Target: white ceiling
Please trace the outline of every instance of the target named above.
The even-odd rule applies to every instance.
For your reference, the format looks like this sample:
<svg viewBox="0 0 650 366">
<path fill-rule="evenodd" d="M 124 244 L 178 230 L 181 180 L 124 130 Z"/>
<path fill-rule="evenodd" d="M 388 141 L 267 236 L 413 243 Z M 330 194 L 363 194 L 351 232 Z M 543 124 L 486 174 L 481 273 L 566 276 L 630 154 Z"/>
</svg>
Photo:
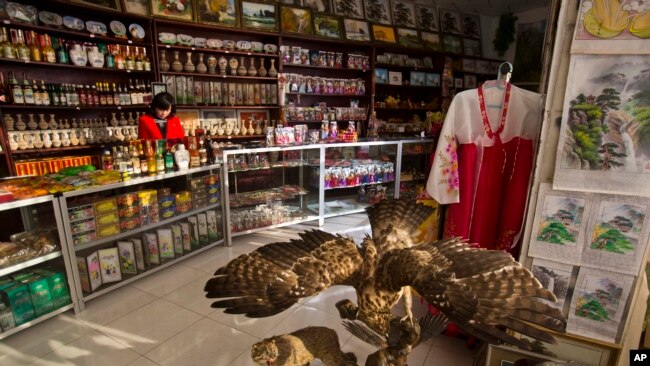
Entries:
<svg viewBox="0 0 650 366">
<path fill-rule="evenodd" d="M 434 4 L 442 7 L 491 16 L 498 16 L 510 12 L 517 13 L 533 9 L 549 6 L 550 0 L 416 0 L 416 2 Z"/>
</svg>

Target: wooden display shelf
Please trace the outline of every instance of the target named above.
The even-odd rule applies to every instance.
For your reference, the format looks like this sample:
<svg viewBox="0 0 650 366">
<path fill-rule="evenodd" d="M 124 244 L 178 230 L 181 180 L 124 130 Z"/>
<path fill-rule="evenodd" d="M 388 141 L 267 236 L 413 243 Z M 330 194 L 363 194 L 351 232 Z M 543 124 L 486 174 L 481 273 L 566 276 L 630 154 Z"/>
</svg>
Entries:
<svg viewBox="0 0 650 366">
<path fill-rule="evenodd" d="M 374 111 L 432 111 L 435 109 L 433 108 L 373 108 Z"/>
<path fill-rule="evenodd" d="M 248 139 L 263 138 L 267 136 L 262 134 L 263 135 L 232 135 L 228 136 L 218 135 L 214 135 L 210 136 L 211 139 L 226 140 L 244 140 Z"/>
<path fill-rule="evenodd" d="M 103 144 L 92 144 L 90 145 L 82 145 L 62 147 L 55 147 L 35 149 L 18 150 L 14 150 L 10 153 L 13 155 L 36 154 L 53 154 L 68 151 L 72 151 L 88 149 L 93 149 L 100 148 Z"/>
<path fill-rule="evenodd" d="M 306 65 L 300 64 L 284 63 L 283 62 L 282 67 L 287 67 L 292 68 L 290 67 L 303 68 L 311 69 L 326 70 L 337 71 L 363 73 L 368 72 L 371 70 L 358 69 L 342 68 L 330 67 L 326 66 Z"/>
<path fill-rule="evenodd" d="M 127 74 L 131 73 L 138 74 L 153 74 L 153 71 L 127 70 L 116 69 L 108 68 L 98 68 L 87 66 L 79 66 L 67 64 L 54 63 L 42 62 L 26 61 L 18 59 L 4 58 L 0 58 L 0 61 L 5 62 L 16 63 L 28 65 L 34 65 L 44 67 L 60 68 L 67 69 L 90 70 L 94 70 L 102 72 L 108 72 L 123 73 Z"/>
<path fill-rule="evenodd" d="M 376 88 L 377 87 L 396 88 L 408 88 L 425 89 L 442 88 L 439 86 L 426 86 L 402 85 L 385 84 L 379 83 L 375 83 Z"/>
<path fill-rule="evenodd" d="M 176 108 L 177 110 L 182 109 L 204 109 L 208 108 L 213 109 L 267 109 L 277 109 L 281 107 L 277 105 L 260 106 L 256 105 L 250 106 L 252 105 L 223 106 L 225 105 L 177 105 Z"/>
<path fill-rule="evenodd" d="M 254 80 L 273 81 L 277 81 L 277 77 L 270 77 L 248 76 L 229 75 L 211 74 L 207 73 L 175 72 L 171 72 L 160 72 L 161 75 L 187 76 L 199 77 L 203 77 L 223 79 L 233 79 Z"/>
<path fill-rule="evenodd" d="M 189 51 L 212 53 L 227 55 L 234 55 L 243 56 L 258 57 L 279 58 L 279 56 L 276 52 L 275 54 L 263 52 L 244 51 L 238 50 L 231 50 L 220 48 L 212 48 L 191 46 L 177 45 L 171 45 L 158 43 L 158 49 L 166 49 L 182 51 L 186 52 Z"/>
<path fill-rule="evenodd" d="M 112 37 L 107 35 L 102 35 L 91 33 L 87 31 L 78 31 L 65 28 L 61 28 L 17 22 L 13 22 L 9 20 L 3 20 L 3 24 L 21 28 L 27 30 L 52 34 L 56 34 L 84 38 L 84 39 L 115 43 L 123 45 L 130 45 L 138 47 L 144 47 L 151 46 L 151 42 L 135 40 Z M 108 30 L 109 34 L 111 32 L 109 28 Z M 106 24 L 108 28 L 108 24 Z"/>
<path fill-rule="evenodd" d="M 397 65 L 382 63 L 375 63 L 375 68 L 383 68 L 390 69 L 390 71 L 400 70 L 401 71 L 418 71 L 425 72 L 442 73 L 442 70 L 433 68 L 423 67 L 407 66 Z M 384 84 L 387 85 L 389 84 Z"/>
<path fill-rule="evenodd" d="M 370 96 L 366 95 L 356 95 L 334 94 L 323 94 L 309 93 L 287 92 L 286 95 L 295 95 L 306 96 L 325 97 L 346 98 L 367 98 Z"/>
<path fill-rule="evenodd" d="M 140 109 L 144 108 L 148 110 L 149 106 L 144 104 L 139 105 L 115 105 L 107 106 L 109 105 L 91 106 L 58 106 L 30 105 L 4 105 L 0 106 L 0 108 L 5 109 L 15 109 L 22 110 L 22 109 L 31 110 L 93 110 L 132 109 Z"/>
<path fill-rule="evenodd" d="M 230 33 L 233 38 L 237 35 L 254 36 L 270 39 L 274 39 L 275 44 L 277 45 L 279 33 L 277 32 L 261 31 L 242 28 L 229 27 L 199 23 L 192 21 L 187 21 L 179 19 L 168 19 L 153 16 L 153 18 L 157 26 L 157 32 L 169 32 L 168 27 L 173 29 L 173 32 L 180 32 L 179 28 L 213 32 L 217 31 L 220 35 L 219 39 L 224 39 L 225 33 Z M 262 42 L 266 44 L 270 42 Z"/>
</svg>

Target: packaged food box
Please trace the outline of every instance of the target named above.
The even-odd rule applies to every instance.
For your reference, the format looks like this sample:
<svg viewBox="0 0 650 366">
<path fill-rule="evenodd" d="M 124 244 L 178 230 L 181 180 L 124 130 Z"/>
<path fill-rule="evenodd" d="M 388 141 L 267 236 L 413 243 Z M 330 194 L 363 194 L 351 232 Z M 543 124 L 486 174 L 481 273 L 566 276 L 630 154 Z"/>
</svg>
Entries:
<svg viewBox="0 0 650 366">
<path fill-rule="evenodd" d="M 199 243 L 201 246 L 206 245 L 209 243 L 209 239 L 207 221 L 207 217 L 206 213 L 201 213 L 197 214 L 197 219 L 199 235 Z"/>
<path fill-rule="evenodd" d="M 160 210 L 160 219 L 162 220 L 167 219 L 173 217 L 176 213 L 176 206 L 169 206 L 171 207 L 164 208 Z"/>
<path fill-rule="evenodd" d="M 83 244 L 97 240 L 97 235 L 96 230 L 90 230 L 90 231 L 78 233 L 79 234 L 73 234 L 73 241 L 74 245 L 79 245 Z"/>
<path fill-rule="evenodd" d="M 198 224 L 198 220 L 197 216 L 191 216 L 189 217 L 188 218 L 189 226 L 190 242 L 191 248 L 192 250 L 197 249 L 199 248 L 200 244 L 199 237 Z"/>
<path fill-rule="evenodd" d="M 155 223 L 159 222 L 159 211 L 156 207 L 155 209 L 147 210 L 147 211 L 146 215 L 142 210 L 140 216 L 141 222 L 141 226 L 149 225 Z"/>
<path fill-rule="evenodd" d="M 159 198 L 163 196 L 166 196 L 171 195 L 171 188 L 165 187 L 164 187 L 157 190 L 157 194 Z"/>
<path fill-rule="evenodd" d="M 118 214 L 120 220 L 129 219 L 137 217 L 139 218 L 140 214 L 140 207 L 138 206 L 134 206 L 132 207 L 126 207 L 119 209 Z"/>
<path fill-rule="evenodd" d="M 198 178 L 193 178 L 189 179 L 190 189 L 191 190 L 193 190 L 205 188 L 206 184 L 205 179 L 204 177 L 196 177 Z"/>
<path fill-rule="evenodd" d="M 129 193 L 123 194 L 117 197 L 117 203 L 120 208 L 133 207 L 137 207 L 139 204 L 139 197 L 138 192 L 132 192 L 134 193 Z"/>
<path fill-rule="evenodd" d="M 36 269 L 35 272 L 47 279 L 55 310 L 70 303 L 71 299 L 66 277 L 64 272 L 54 269 Z"/>
<path fill-rule="evenodd" d="M 161 209 L 167 208 L 174 205 L 175 203 L 175 196 L 171 195 L 160 196 L 159 194 L 159 200 L 158 202 Z"/>
<path fill-rule="evenodd" d="M 102 238 L 104 238 L 116 235 L 120 233 L 120 226 L 118 223 L 115 223 L 104 226 L 98 226 L 96 230 L 97 232 L 97 237 L 101 239 Z"/>
<path fill-rule="evenodd" d="M 208 202 L 207 197 L 203 199 L 193 200 L 192 203 L 192 207 L 195 209 L 201 208 L 207 206 L 208 204 Z"/>
<path fill-rule="evenodd" d="M 89 205 L 85 205 L 68 208 L 68 213 L 70 222 L 74 222 L 76 221 L 83 220 L 94 217 L 94 209 L 92 204 L 87 204 Z"/>
<path fill-rule="evenodd" d="M 181 222 L 180 224 L 181 228 L 182 242 L 183 249 L 185 253 L 189 252 L 192 250 L 191 245 L 191 226 L 189 222 Z"/>
<path fill-rule="evenodd" d="M 140 207 L 154 205 L 158 206 L 157 205 L 158 201 L 157 196 L 157 191 L 155 190 L 146 190 L 138 192 L 138 196 L 140 200 Z"/>
<path fill-rule="evenodd" d="M 141 220 L 140 217 L 135 217 L 133 218 L 120 220 L 119 225 L 121 232 L 124 232 L 132 230 L 140 227 Z"/>
<path fill-rule="evenodd" d="M 219 237 L 219 233 L 217 227 L 217 214 L 215 210 L 209 210 L 204 214 L 206 214 L 207 222 L 208 237 L 210 242 L 216 241 Z"/>
<path fill-rule="evenodd" d="M 175 254 L 180 255 L 184 254 L 183 253 L 183 242 L 181 225 L 179 224 L 174 224 L 170 225 L 172 232 L 173 239 L 174 245 L 174 250 Z"/>
<path fill-rule="evenodd" d="M 117 210 L 117 203 L 115 198 L 109 198 L 111 199 L 106 199 L 99 201 L 98 201 L 93 204 L 94 208 L 95 214 L 100 214 L 108 212 Z"/>
<path fill-rule="evenodd" d="M 117 211 L 111 211 L 113 212 L 109 212 L 101 214 L 96 215 L 96 218 L 95 218 L 97 226 L 103 226 L 111 224 L 118 223 L 120 218 Z"/>
<path fill-rule="evenodd" d="M 22 283 L 18 283 L 2 290 L 3 295 L 8 301 L 12 310 L 15 320 L 17 326 L 21 325 L 32 320 L 36 317 L 28 285 L 23 283 Z"/>
<path fill-rule="evenodd" d="M 83 232 L 94 231 L 96 227 L 95 221 L 92 217 L 82 220 L 71 223 L 71 231 L 73 235 L 78 234 Z"/>
<path fill-rule="evenodd" d="M 217 175 L 209 175 L 205 177 L 205 183 L 208 187 L 209 186 L 213 185 L 219 182 L 219 176 Z"/>
<path fill-rule="evenodd" d="M 191 192 L 192 196 L 192 201 L 195 201 L 201 199 L 207 199 L 207 191 L 204 189 L 200 189 L 198 190 L 194 190 Z"/>
<path fill-rule="evenodd" d="M 177 206 L 180 204 L 191 202 L 192 198 L 191 192 L 189 191 L 182 191 L 175 194 L 175 199 Z"/>
<path fill-rule="evenodd" d="M 218 194 L 209 194 L 207 198 L 208 203 L 210 204 L 214 204 L 220 202 L 220 194 L 216 193 Z"/>
<path fill-rule="evenodd" d="M 214 194 L 218 194 L 220 185 L 219 183 L 215 183 L 217 184 L 208 185 L 206 190 L 208 195 Z"/>
<path fill-rule="evenodd" d="M 37 318 L 54 310 L 54 306 L 49 286 L 47 279 L 36 274 L 34 274 L 20 281 L 28 285 L 34 311 Z"/>
</svg>

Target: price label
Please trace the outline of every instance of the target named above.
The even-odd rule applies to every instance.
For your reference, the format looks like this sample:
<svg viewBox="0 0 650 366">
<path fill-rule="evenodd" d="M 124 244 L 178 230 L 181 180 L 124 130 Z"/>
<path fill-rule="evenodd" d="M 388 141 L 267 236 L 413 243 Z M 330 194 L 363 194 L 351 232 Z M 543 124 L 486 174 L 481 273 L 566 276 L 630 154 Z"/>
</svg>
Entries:
<svg viewBox="0 0 650 366">
<path fill-rule="evenodd" d="M 77 110 L 79 110 L 77 111 L 81 110 L 81 108 L 77 106 L 76 109 Z"/>
<path fill-rule="evenodd" d="M 132 44 L 133 43 L 132 40 L 128 40 L 127 42 L 128 44 Z"/>
<path fill-rule="evenodd" d="M 8 25 L 12 23 L 8 20 L 4 20 L 3 23 Z"/>
<path fill-rule="evenodd" d="M 95 34 L 91 33 L 89 35 L 90 38 L 95 38 Z"/>
<path fill-rule="evenodd" d="M 170 48 L 172 47 L 169 45 L 164 46 L 169 49 Z"/>
<path fill-rule="evenodd" d="M 191 47 L 191 50 L 194 51 L 196 50 L 195 47 Z"/>
<path fill-rule="evenodd" d="M 131 70 L 127 69 L 126 71 L 127 73 L 131 73 Z"/>
<path fill-rule="evenodd" d="M 121 106 L 117 106 L 117 109 L 120 110 L 122 109 Z"/>
</svg>

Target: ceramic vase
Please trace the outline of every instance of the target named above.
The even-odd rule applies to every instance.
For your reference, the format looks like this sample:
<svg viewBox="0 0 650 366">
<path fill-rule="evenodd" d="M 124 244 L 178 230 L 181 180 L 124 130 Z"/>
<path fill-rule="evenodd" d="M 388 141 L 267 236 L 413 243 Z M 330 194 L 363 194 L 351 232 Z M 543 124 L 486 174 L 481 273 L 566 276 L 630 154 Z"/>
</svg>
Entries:
<svg viewBox="0 0 650 366">
<path fill-rule="evenodd" d="M 198 73 L 205 74 L 207 71 L 207 67 L 205 63 L 204 62 L 204 55 L 203 53 L 199 53 L 198 55 L 199 57 L 199 61 L 197 65 L 196 66 L 196 70 Z"/>
<path fill-rule="evenodd" d="M 22 121 L 22 116 L 21 114 L 17 114 L 16 117 L 15 127 L 17 131 L 22 131 L 26 129 L 26 125 L 24 121 Z"/>
<path fill-rule="evenodd" d="M 248 76 L 256 76 L 257 74 L 257 70 L 254 63 L 254 59 L 252 56 L 250 59 L 250 63 L 248 69 Z"/>
<path fill-rule="evenodd" d="M 85 135 L 85 131 L 83 130 L 79 130 L 79 145 L 83 145 L 82 146 L 87 144 L 87 141 Z"/>
<path fill-rule="evenodd" d="M 237 75 L 237 70 L 238 62 L 235 57 L 232 57 L 228 62 L 228 66 L 230 67 L 231 75 Z"/>
<path fill-rule="evenodd" d="M 261 135 L 262 134 L 261 121 L 258 121 L 256 124 L 255 130 L 255 134 L 257 135 Z"/>
<path fill-rule="evenodd" d="M 38 128 L 38 125 L 34 118 L 34 114 L 28 114 L 29 118 L 27 123 L 27 127 L 31 130 L 34 130 Z"/>
<path fill-rule="evenodd" d="M 58 126 L 55 119 L 55 115 L 54 114 L 50 114 L 49 117 L 50 117 L 48 125 L 49 130 L 50 129 L 54 129 L 58 128 Z"/>
<path fill-rule="evenodd" d="M 275 61 L 275 59 L 271 59 L 271 65 L 268 71 L 268 76 L 271 77 L 276 77 L 277 75 L 277 70 L 276 70 L 274 65 Z"/>
<path fill-rule="evenodd" d="M 72 130 L 70 136 L 70 142 L 71 146 L 77 146 L 79 143 L 79 139 L 78 139 L 76 130 Z"/>
<path fill-rule="evenodd" d="M 23 132 L 19 132 L 18 135 L 18 149 L 21 150 L 27 149 L 27 144 L 25 140 L 25 133 Z"/>
<path fill-rule="evenodd" d="M 97 46 L 93 46 L 88 50 L 87 55 L 87 59 L 91 67 L 98 68 L 102 68 L 104 65 L 104 58 L 103 54 L 99 51 Z"/>
<path fill-rule="evenodd" d="M 52 142 L 50 138 L 50 134 L 47 130 L 46 132 L 43 132 L 43 143 L 45 148 L 49 148 L 52 146 Z"/>
<path fill-rule="evenodd" d="M 41 138 L 41 133 L 37 132 L 35 135 L 34 139 L 32 143 L 34 148 L 39 149 L 43 147 L 44 145 L 44 144 Z"/>
<path fill-rule="evenodd" d="M 170 69 L 170 65 L 166 58 L 167 58 L 166 54 L 166 50 L 163 49 L 159 51 L 161 52 L 160 53 L 159 70 L 162 72 L 166 72 Z"/>
<path fill-rule="evenodd" d="M 120 114 L 119 125 L 122 126 L 126 126 L 128 122 L 127 121 L 126 116 L 125 118 L 124 112 L 121 112 Z"/>
<path fill-rule="evenodd" d="M 171 69 L 175 72 L 179 72 L 183 71 L 183 65 L 180 61 L 179 56 L 179 51 L 173 51 L 174 55 L 174 59 L 171 65 Z"/>
<path fill-rule="evenodd" d="M 258 70 L 258 75 L 262 77 L 268 76 L 267 75 L 267 71 L 265 67 L 264 66 L 264 58 L 260 59 L 260 66 Z"/>
<path fill-rule="evenodd" d="M 247 73 L 247 69 L 244 64 L 244 58 L 242 55 L 240 58 L 239 66 L 237 69 L 237 74 L 240 76 L 245 76 Z"/>
<path fill-rule="evenodd" d="M 78 43 L 75 43 L 69 51 L 70 60 L 71 60 L 74 65 L 79 66 L 86 66 L 88 62 L 88 58 L 87 54 L 86 54 Z"/>
<path fill-rule="evenodd" d="M 13 151 L 18 150 L 19 146 L 17 141 L 18 135 L 18 133 L 17 132 L 13 132 L 8 134 L 9 140 L 9 145 L 11 150 Z"/>
<path fill-rule="evenodd" d="M 112 117 L 110 123 L 111 126 L 115 127 L 119 125 L 119 123 L 116 117 L 116 112 L 111 112 Z"/>
<path fill-rule="evenodd" d="M 78 122 L 77 124 L 76 118 L 72 118 L 72 119 L 71 127 L 73 128 L 77 128 L 78 126 Z"/>
<path fill-rule="evenodd" d="M 184 66 L 184 71 L 190 73 L 191 73 L 195 72 L 196 68 L 192 61 L 192 54 L 189 50 L 186 54 L 187 54 L 187 58 L 186 62 Z"/>
<path fill-rule="evenodd" d="M 214 55 L 210 55 L 207 60 L 209 74 L 216 74 L 217 64 L 218 63 L 217 59 Z"/>
<path fill-rule="evenodd" d="M 48 128 L 48 123 L 45 118 L 45 115 L 43 114 L 39 114 L 39 118 L 38 127 L 42 130 L 44 130 Z"/>
<path fill-rule="evenodd" d="M 133 126 L 131 125 L 135 125 L 135 119 L 133 117 L 132 112 L 129 112 L 128 115 L 127 124 Z"/>
<path fill-rule="evenodd" d="M 64 119 L 64 124 L 60 127 L 66 128 L 66 129 L 70 128 L 70 125 L 68 119 L 66 119 L 68 118 Z"/>
<path fill-rule="evenodd" d="M 65 147 L 70 146 L 71 141 L 70 143 L 69 133 L 68 131 L 64 131 L 60 134 L 62 135 L 61 140 L 61 145 Z"/>
</svg>

